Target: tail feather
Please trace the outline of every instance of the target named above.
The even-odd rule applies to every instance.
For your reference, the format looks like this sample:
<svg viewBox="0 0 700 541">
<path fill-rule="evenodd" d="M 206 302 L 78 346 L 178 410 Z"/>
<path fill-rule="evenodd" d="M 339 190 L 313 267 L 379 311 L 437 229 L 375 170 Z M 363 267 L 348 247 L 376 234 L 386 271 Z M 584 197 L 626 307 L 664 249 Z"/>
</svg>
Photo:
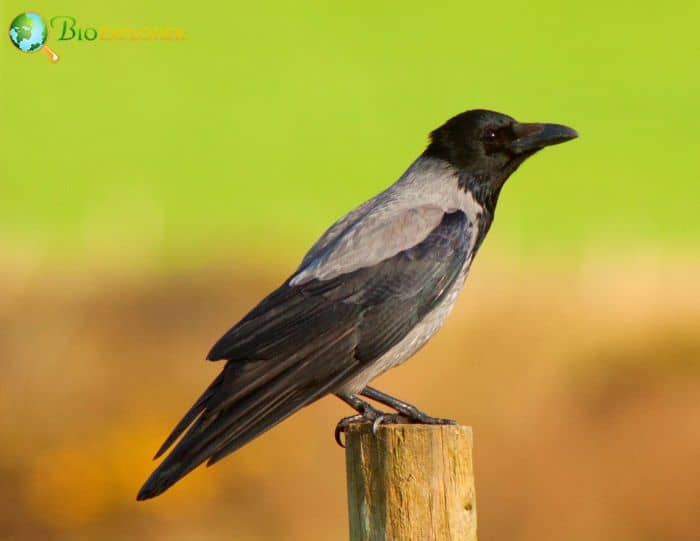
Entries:
<svg viewBox="0 0 700 541">
<path fill-rule="evenodd" d="M 353 339 L 348 332 L 339 335 L 309 356 L 306 350 L 303 359 L 286 360 L 280 363 L 260 362 L 245 363 L 230 362 L 178 424 L 158 452 L 158 457 L 168 449 L 189 425 L 187 430 L 175 447 L 148 479 L 137 496 L 137 500 L 145 500 L 159 495 L 188 473 L 204 462 L 212 465 L 302 408 L 333 390 L 349 377 L 357 366 L 352 357 Z M 328 359 L 333 359 L 334 370 L 329 369 Z"/>
<path fill-rule="evenodd" d="M 185 415 L 175 427 L 154 456 L 154 460 L 158 458 L 169 449 L 186 428 L 191 425 L 194 420 L 206 409 L 208 401 L 211 399 L 216 389 L 223 379 L 223 371 L 210 385 Z"/>
</svg>

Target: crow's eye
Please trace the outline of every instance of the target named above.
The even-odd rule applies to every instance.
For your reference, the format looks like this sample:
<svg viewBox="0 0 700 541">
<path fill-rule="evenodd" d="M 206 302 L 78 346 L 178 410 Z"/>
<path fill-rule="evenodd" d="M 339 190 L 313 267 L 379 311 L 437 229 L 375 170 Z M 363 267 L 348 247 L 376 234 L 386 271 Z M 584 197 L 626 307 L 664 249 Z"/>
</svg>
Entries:
<svg viewBox="0 0 700 541">
<path fill-rule="evenodd" d="M 498 135 L 496 131 L 494 130 L 488 130 L 485 135 L 485 139 L 489 141 L 494 141 L 497 139 Z"/>
</svg>

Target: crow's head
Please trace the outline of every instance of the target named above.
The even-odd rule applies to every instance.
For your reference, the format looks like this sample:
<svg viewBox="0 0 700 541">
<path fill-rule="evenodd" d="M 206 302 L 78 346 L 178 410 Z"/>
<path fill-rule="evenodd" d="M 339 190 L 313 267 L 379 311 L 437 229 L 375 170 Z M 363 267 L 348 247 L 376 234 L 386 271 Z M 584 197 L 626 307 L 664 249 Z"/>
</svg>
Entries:
<svg viewBox="0 0 700 541">
<path fill-rule="evenodd" d="M 577 137 L 577 131 L 563 125 L 536 123 L 520 123 L 511 117 L 490 110 L 470 110 L 455 116 L 431 133 L 431 141 L 425 152 L 426 156 L 442 159 L 457 169 L 460 174 L 460 186 L 472 190 L 481 201 L 492 200 L 493 206 L 503 184 L 525 159 L 547 146 L 561 143 Z"/>
</svg>

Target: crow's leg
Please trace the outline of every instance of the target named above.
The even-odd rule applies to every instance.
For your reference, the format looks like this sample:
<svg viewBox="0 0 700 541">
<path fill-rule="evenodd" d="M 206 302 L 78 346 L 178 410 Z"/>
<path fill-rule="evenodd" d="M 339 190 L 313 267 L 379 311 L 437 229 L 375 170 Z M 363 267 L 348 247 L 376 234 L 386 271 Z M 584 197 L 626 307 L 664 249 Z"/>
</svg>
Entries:
<svg viewBox="0 0 700 541">
<path fill-rule="evenodd" d="M 345 433 L 350 425 L 355 422 L 367 421 L 372 423 L 372 432 L 376 435 L 377 426 L 384 421 L 397 416 L 388 414 L 376 408 L 367 402 L 354 395 L 337 394 L 336 396 L 345 402 L 358 412 L 358 414 L 341 419 L 336 426 L 334 435 L 336 441 L 341 447 L 345 446 L 340 437 L 340 433 Z"/>
<path fill-rule="evenodd" d="M 453 425 L 457 424 L 455 420 L 431 417 L 414 406 L 371 387 L 367 386 L 360 394 L 377 402 L 395 409 L 401 416 L 405 417 L 410 421 L 415 423 L 424 424 L 441 425 L 448 424 Z M 385 421 L 392 416 L 385 416 Z"/>
</svg>

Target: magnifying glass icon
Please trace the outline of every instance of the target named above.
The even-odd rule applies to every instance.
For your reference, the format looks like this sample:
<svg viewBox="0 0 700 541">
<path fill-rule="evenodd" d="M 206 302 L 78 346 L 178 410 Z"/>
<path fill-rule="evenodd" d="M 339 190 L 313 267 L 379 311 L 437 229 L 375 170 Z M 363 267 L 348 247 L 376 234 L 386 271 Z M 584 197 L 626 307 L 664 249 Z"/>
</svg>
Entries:
<svg viewBox="0 0 700 541">
<path fill-rule="evenodd" d="M 21 52 L 32 53 L 42 50 L 54 64 L 60 59 L 57 54 L 50 48 L 46 44 L 48 36 L 48 27 L 39 14 L 28 12 L 19 15 L 13 19 L 9 29 L 9 36 L 11 41 Z"/>
</svg>

